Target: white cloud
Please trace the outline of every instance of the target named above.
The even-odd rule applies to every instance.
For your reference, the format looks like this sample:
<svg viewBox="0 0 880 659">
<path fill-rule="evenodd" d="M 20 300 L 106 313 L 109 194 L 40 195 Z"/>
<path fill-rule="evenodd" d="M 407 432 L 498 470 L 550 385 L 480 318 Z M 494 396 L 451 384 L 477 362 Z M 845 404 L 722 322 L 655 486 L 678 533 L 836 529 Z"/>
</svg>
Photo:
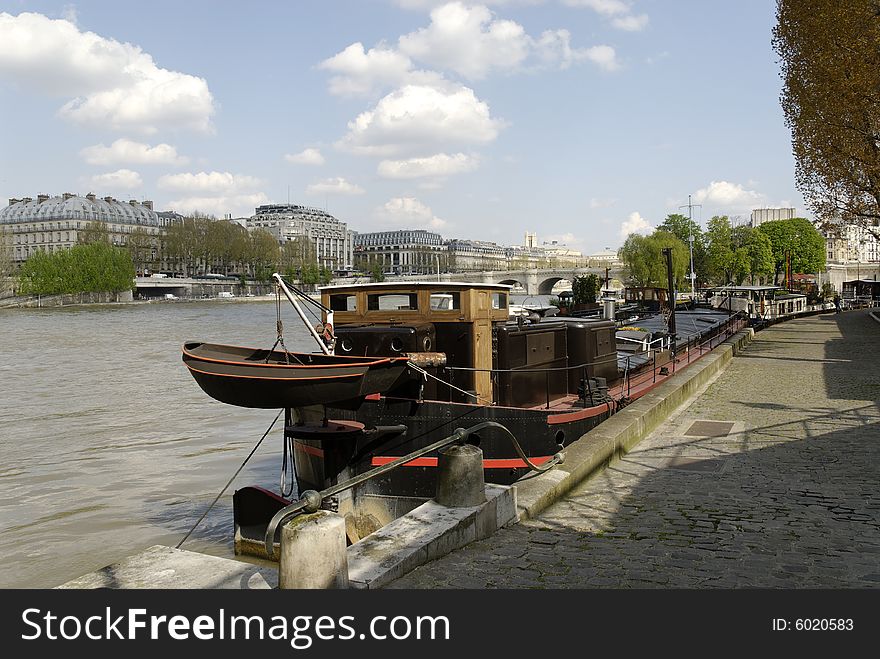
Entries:
<svg viewBox="0 0 880 659">
<path fill-rule="evenodd" d="M 704 203 L 722 207 L 748 207 L 763 202 L 763 195 L 753 190 L 745 190 L 741 184 L 737 184 L 726 181 L 711 181 L 708 186 L 697 191 L 693 196 L 694 200 L 698 203 Z"/>
<path fill-rule="evenodd" d="M 563 69 L 568 67 L 573 63 L 581 61 L 591 61 L 607 71 L 612 71 L 619 68 L 615 50 L 611 46 L 599 45 L 587 48 L 572 49 L 570 43 L 571 35 L 567 29 L 545 31 L 538 40 L 533 42 L 535 56 L 546 66 L 555 66 Z"/>
<path fill-rule="evenodd" d="M 529 55 L 530 40 L 523 27 L 514 21 L 502 19 L 494 19 L 491 11 L 486 7 L 480 5 L 469 7 L 459 2 L 452 2 L 431 10 L 431 22 L 429 26 L 400 37 L 399 48 L 405 54 L 436 67 L 453 70 L 469 79 L 482 79 L 493 69 L 509 69 L 518 67 Z"/>
<path fill-rule="evenodd" d="M 479 161 L 477 156 L 460 153 L 449 155 L 442 152 L 431 156 L 414 158 L 403 160 L 382 160 L 378 166 L 378 175 L 384 178 L 395 179 L 410 179 L 426 177 L 443 177 L 472 171 L 478 167 Z"/>
<path fill-rule="evenodd" d="M 437 230 L 447 226 L 447 222 L 435 216 L 431 208 L 424 204 L 414 197 L 397 197 L 391 199 L 381 207 L 375 210 L 374 215 L 387 226 L 405 228 Z"/>
<path fill-rule="evenodd" d="M 284 158 L 288 162 L 295 164 L 312 165 L 318 166 L 325 164 L 325 160 L 319 149 L 313 148 L 307 148 L 296 154 L 285 154 Z"/>
<path fill-rule="evenodd" d="M 324 60 L 317 67 L 337 74 L 330 78 L 329 87 L 331 93 L 346 96 L 369 95 L 375 88 L 394 87 L 403 83 L 409 76 L 412 63 L 409 57 L 382 44 L 365 52 L 364 45 L 358 41 L 332 57 Z"/>
<path fill-rule="evenodd" d="M 130 190 L 138 188 L 142 186 L 142 180 L 140 174 L 134 171 L 127 169 L 120 169 L 116 171 L 98 175 L 91 177 L 90 182 L 95 189 L 108 190 Z"/>
<path fill-rule="evenodd" d="M 641 31 L 646 27 L 649 21 L 649 17 L 645 14 L 632 14 L 612 19 L 612 25 L 617 28 L 626 31 Z"/>
<path fill-rule="evenodd" d="M 189 213 L 197 211 L 219 217 L 230 214 L 234 217 L 243 217 L 253 215 L 254 209 L 258 206 L 269 203 L 267 196 L 261 192 L 246 194 L 236 194 L 212 196 L 191 196 L 169 201 L 167 207 L 181 213 Z"/>
<path fill-rule="evenodd" d="M 646 27 L 650 18 L 645 14 L 633 14 L 630 4 L 621 0 L 563 0 L 563 3 L 571 7 L 583 7 L 591 9 L 600 15 L 610 20 L 613 27 L 627 31 L 640 31 Z"/>
<path fill-rule="evenodd" d="M 624 239 L 632 233 L 647 234 L 651 233 L 655 228 L 637 212 L 633 212 L 628 217 L 621 225 L 620 236 Z"/>
<path fill-rule="evenodd" d="M 394 3 L 404 9 L 417 10 L 422 10 L 429 9 L 443 5 L 448 4 L 450 0 L 393 0 Z M 480 4 L 487 5 L 530 5 L 541 4 L 546 0 L 481 0 Z"/>
<path fill-rule="evenodd" d="M 23 87 L 53 96 L 72 97 L 59 109 L 59 115 L 75 123 L 93 125 L 114 130 L 128 130 L 151 134 L 161 129 L 176 128 L 212 132 L 211 118 L 214 112 L 213 97 L 204 78 L 157 67 L 151 56 L 135 45 L 102 37 L 92 32 L 82 32 L 71 20 L 51 19 L 41 14 L 25 12 L 16 16 L 0 12 L 0 77 L 9 79 Z"/>
<path fill-rule="evenodd" d="M 587 7 L 604 16 L 614 16 L 629 13 L 630 9 L 628 5 L 621 0 L 563 0 L 563 4 L 573 7 Z"/>
<path fill-rule="evenodd" d="M 363 155 L 390 156 L 442 147 L 488 143 L 497 137 L 502 122 L 491 117 L 489 107 L 485 102 L 478 100 L 473 91 L 467 87 L 451 85 L 440 88 L 431 86 L 407 85 L 383 97 L 373 109 L 362 113 L 348 124 L 349 131 L 338 144 L 339 148 Z"/>
<path fill-rule="evenodd" d="M 227 194 L 250 190 L 263 185 L 262 181 L 254 177 L 243 175 L 237 175 L 227 172 L 214 172 L 184 173 L 161 176 L 158 181 L 158 187 L 164 189 L 183 191 L 194 194 L 215 193 Z"/>
<path fill-rule="evenodd" d="M 88 164 L 97 165 L 126 164 L 149 164 L 180 165 L 188 163 L 188 159 L 178 155 L 175 147 L 164 143 L 153 146 L 133 141 L 126 138 L 120 138 L 113 142 L 109 147 L 102 144 L 90 146 L 81 150 L 80 154 Z"/>
<path fill-rule="evenodd" d="M 615 204 L 617 200 L 614 198 L 591 198 L 589 204 L 591 209 L 596 209 L 607 208 Z"/>
<path fill-rule="evenodd" d="M 345 179 L 341 177 L 323 179 L 316 183 L 309 185 L 306 189 L 306 195 L 332 194 L 349 196 L 365 194 L 365 190 L 359 186 L 349 182 Z"/>
</svg>

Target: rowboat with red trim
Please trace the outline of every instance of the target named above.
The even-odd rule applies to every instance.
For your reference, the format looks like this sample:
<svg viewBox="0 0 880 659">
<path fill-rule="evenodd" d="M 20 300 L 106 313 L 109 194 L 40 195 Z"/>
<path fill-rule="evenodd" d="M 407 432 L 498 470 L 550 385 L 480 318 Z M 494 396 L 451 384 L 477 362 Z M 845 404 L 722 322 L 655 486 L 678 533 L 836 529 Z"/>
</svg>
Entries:
<svg viewBox="0 0 880 659">
<path fill-rule="evenodd" d="M 343 404 L 349 401 L 358 401 L 369 395 L 384 392 L 391 388 L 406 371 L 408 359 L 404 357 L 360 357 L 288 352 L 208 343 L 188 342 L 183 346 L 182 359 L 199 386 L 211 397 L 221 402 L 241 407 L 275 409 L 324 404 Z"/>
</svg>

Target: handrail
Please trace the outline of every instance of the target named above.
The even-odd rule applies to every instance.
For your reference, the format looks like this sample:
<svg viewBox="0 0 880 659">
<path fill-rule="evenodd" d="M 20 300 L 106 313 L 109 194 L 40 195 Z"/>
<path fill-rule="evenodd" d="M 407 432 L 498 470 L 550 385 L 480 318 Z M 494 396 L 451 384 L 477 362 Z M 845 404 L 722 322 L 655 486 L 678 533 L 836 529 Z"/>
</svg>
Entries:
<svg viewBox="0 0 880 659">
<path fill-rule="evenodd" d="M 267 556 L 271 559 L 275 558 L 274 538 L 277 528 L 292 517 L 302 512 L 311 513 L 317 511 L 324 499 L 356 486 L 371 479 L 384 474 L 422 456 L 455 443 L 463 443 L 468 436 L 488 427 L 500 428 L 505 431 L 512 441 L 517 452 L 529 468 L 535 471 L 545 471 L 564 461 L 564 454 L 558 451 L 551 460 L 540 466 L 534 464 L 529 460 L 516 438 L 510 430 L 501 424 L 493 421 L 487 421 L 476 424 L 468 429 L 458 428 L 450 435 L 431 444 L 343 482 L 329 487 L 321 491 L 309 490 L 303 492 L 299 500 L 279 510 L 269 522 L 264 539 Z"/>
</svg>

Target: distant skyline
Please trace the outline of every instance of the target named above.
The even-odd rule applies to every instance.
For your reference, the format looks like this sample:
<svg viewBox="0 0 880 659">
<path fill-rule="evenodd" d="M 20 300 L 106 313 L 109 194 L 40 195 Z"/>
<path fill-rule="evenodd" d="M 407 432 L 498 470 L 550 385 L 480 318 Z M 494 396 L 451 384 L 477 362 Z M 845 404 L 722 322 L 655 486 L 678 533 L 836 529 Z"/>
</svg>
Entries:
<svg viewBox="0 0 880 659">
<path fill-rule="evenodd" d="M 588 253 L 619 246 L 629 231 L 648 232 L 693 199 L 695 220 L 704 225 L 714 214 L 747 217 L 754 208 L 791 207 L 808 217 L 795 183 L 790 138 L 778 100 L 781 83 L 770 41 L 776 5 L 772 0 L 747 0 L 735 3 L 706 0 L 495 0 L 473 3 L 420 0 L 350 0 L 275 2 L 44 2 L 0 1 L 0 198 L 74 193 L 153 201 L 155 209 L 249 217 L 260 204 L 289 202 L 324 208 L 358 232 L 420 227 L 454 237 L 521 245 L 525 232 L 537 232 L 539 242 L 557 241 Z"/>
</svg>

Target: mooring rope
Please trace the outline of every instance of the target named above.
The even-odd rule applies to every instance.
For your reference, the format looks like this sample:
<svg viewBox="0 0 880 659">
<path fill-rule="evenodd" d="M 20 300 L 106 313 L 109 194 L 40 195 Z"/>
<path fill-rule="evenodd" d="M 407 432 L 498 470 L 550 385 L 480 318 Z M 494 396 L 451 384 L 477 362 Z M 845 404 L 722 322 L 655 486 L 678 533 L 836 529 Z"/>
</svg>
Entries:
<svg viewBox="0 0 880 659">
<path fill-rule="evenodd" d="M 278 413 L 270 425 L 245 459 L 205 511 L 183 538 L 175 547 L 179 549 L 203 520 L 229 487 L 256 451 L 272 429 L 284 410 L 282 408 Z"/>
</svg>

